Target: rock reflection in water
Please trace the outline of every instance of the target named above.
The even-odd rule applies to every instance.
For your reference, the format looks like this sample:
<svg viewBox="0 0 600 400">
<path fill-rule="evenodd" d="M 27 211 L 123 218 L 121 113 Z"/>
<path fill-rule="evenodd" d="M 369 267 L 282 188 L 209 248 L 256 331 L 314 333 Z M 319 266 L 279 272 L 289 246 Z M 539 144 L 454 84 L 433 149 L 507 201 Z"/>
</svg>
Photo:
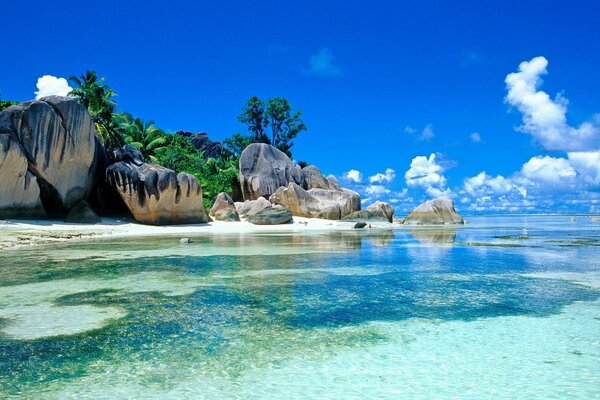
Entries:
<svg viewBox="0 0 600 400">
<path fill-rule="evenodd" d="M 457 231 L 453 229 L 438 229 L 434 230 L 426 229 L 421 230 L 409 230 L 408 232 L 416 239 L 422 244 L 435 246 L 440 247 L 452 247 L 456 240 Z"/>
</svg>

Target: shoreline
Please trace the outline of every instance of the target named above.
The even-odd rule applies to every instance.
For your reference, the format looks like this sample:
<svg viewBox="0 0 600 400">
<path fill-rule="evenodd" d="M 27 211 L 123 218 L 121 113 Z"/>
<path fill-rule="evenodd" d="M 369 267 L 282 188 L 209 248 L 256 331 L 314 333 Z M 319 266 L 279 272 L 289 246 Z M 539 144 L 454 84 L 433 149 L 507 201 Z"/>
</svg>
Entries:
<svg viewBox="0 0 600 400">
<path fill-rule="evenodd" d="M 229 222 L 215 221 L 203 224 L 172 225 L 162 226 L 146 225 L 131 221 L 125 221 L 118 218 L 102 218 L 99 224 L 84 224 L 68 223 L 61 220 L 0 220 L 0 251 L 5 251 L 72 241 L 113 238 L 176 236 L 225 235 L 268 233 L 312 233 L 338 231 L 359 231 L 354 228 L 354 222 L 345 222 L 323 219 L 299 217 L 294 216 L 293 222 L 280 225 L 257 225 L 244 221 Z M 384 230 L 391 230 L 396 228 L 398 224 L 384 223 L 371 223 L 371 229 Z"/>
</svg>

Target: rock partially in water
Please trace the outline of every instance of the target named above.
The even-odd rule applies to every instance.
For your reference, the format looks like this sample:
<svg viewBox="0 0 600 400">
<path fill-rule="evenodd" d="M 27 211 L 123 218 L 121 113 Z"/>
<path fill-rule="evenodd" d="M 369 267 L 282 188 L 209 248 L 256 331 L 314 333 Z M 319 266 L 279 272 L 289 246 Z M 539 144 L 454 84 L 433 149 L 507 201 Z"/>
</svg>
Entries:
<svg viewBox="0 0 600 400">
<path fill-rule="evenodd" d="M 448 198 L 437 198 L 437 199 L 426 201 L 417 207 L 404 219 L 403 224 L 406 225 L 445 225 L 464 224 L 464 220 L 456 213 L 453 201 Z"/>
<path fill-rule="evenodd" d="M 242 153 L 240 159 L 240 183 L 244 200 L 255 200 L 261 197 L 269 198 L 279 187 L 286 186 L 291 182 L 301 185 L 303 176 L 300 167 L 295 165 L 286 154 L 271 145 L 259 143 L 255 143 L 248 146 Z"/>
<path fill-rule="evenodd" d="M 193 240 L 190 238 L 184 237 L 186 238 L 181 238 L 179 242 L 181 244 L 188 244 L 193 243 Z"/>
<path fill-rule="evenodd" d="M 355 229 L 359 229 L 364 228 L 368 225 L 367 224 L 366 222 L 357 222 L 354 226 L 353 228 Z"/>
<path fill-rule="evenodd" d="M 136 220 L 144 224 L 159 225 L 201 223 L 209 222 L 209 218 L 203 206 L 201 186 L 195 177 L 186 173 L 177 174 L 171 170 L 157 165 L 145 163 L 142 155 L 131 145 L 127 145 L 115 154 L 117 162 L 111 165 L 106 171 L 108 183 L 116 189 Z"/>
<path fill-rule="evenodd" d="M 258 225 L 278 225 L 288 223 L 293 220 L 291 211 L 279 205 L 275 205 L 266 208 L 246 218 L 248 222 Z"/>
<path fill-rule="evenodd" d="M 394 208 L 389 204 L 385 202 L 380 201 L 376 201 L 376 202 L 366 208 L 366 211 L 383 214 L 390 223 L 394 222 L 393 221 L 394 212 Z"/>
</svg>

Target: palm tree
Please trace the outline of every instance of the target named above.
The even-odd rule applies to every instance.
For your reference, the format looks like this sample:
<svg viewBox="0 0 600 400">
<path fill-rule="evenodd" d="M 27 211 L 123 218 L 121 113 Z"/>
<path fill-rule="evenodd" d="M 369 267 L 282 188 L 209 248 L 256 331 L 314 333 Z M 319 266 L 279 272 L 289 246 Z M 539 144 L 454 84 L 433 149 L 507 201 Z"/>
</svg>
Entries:
<svg viewBox="0 0 600 400">
<path fill-rule="evenodd" d="M 114 113 L 116 106 L 116 102 L 112 99 L 118 94 L 104 83 L 104 78 L 98 79 L 96 72 L 88 70 L 79 77 L 73 76 L 69 77 L 69 81 L 71 81 L 75 87 L 69 94 L 78 99 L 81 104 L 85 106 L 94 121 L 102 143 L 109 149 L 113 149 L 122 145 L 124 141 L 122 137 L 120 128 L 119 115 Z"/>
<path fill-rule="evenodd" d="M 130 144 L 137 148 L 143 155 L 153 163 L 158 163 L 157 153 L 165 149 L 168 141 L 165 133 L 155 125 L 153 121 L 144 121 L 139 118 L 133 118 L 131 115 L 125 114 L 125 120 L 122 126 L 122 132 L 126 143 Z"/>
</svg>

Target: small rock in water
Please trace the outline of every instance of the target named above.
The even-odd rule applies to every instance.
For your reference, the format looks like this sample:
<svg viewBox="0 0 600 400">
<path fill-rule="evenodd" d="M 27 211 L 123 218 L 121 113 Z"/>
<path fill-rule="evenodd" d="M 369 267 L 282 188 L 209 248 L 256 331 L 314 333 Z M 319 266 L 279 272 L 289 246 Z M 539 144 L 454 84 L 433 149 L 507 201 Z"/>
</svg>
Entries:
<svg viewBox="0 0 600 400">
<path fill-rule="evenodd" d="M 180 244 L 188 244 L 193 242 L 191 238 L 181 238 L 180 240 Z"/>
<path fill-rule="evenodd" d="M 354 229 L 357 229 L 364 228 L 368 225 L 364 222 L 358 222 L 354 225 Z"/>
</svg>

